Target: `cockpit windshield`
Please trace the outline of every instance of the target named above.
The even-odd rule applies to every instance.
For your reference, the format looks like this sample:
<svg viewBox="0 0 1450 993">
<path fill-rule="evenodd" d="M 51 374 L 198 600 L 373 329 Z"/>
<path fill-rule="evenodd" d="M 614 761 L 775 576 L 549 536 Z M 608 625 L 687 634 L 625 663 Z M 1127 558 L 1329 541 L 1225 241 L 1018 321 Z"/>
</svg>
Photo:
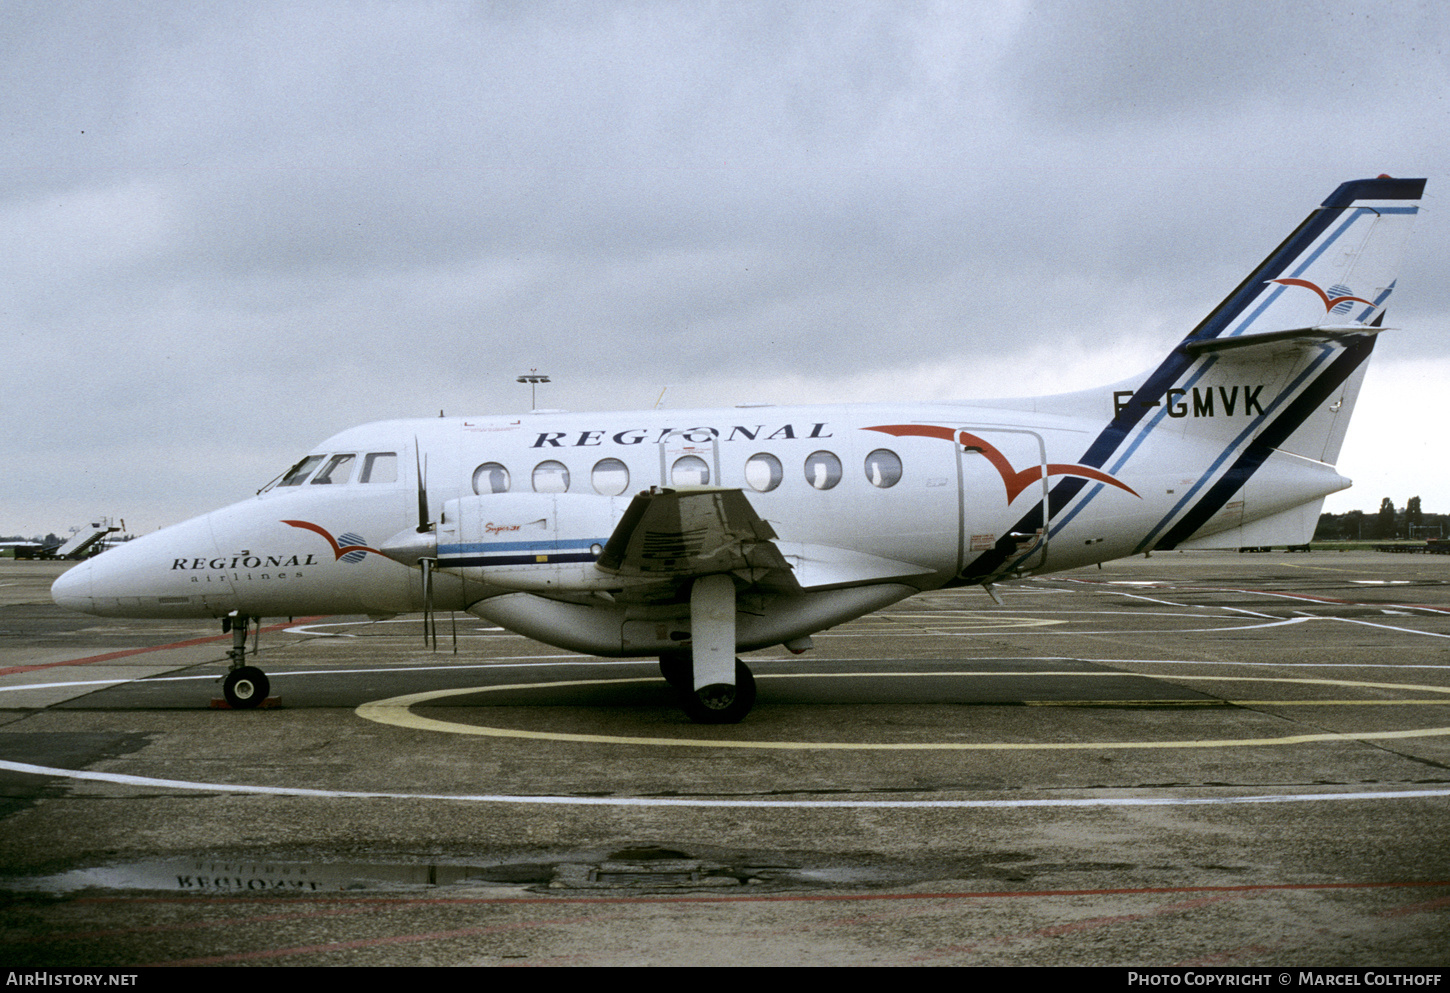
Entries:
<svg viewBox="0 0 1450 993">
<path fill-rule="evenodd" d="M 311 481 L 313 485 L 322 484 L 346 483 L 350 480 L 355 457 L 353 453 L 333 455 L 326 465 Z"/>
<path fill-rule="evenodd" d="M 260 489 L 259 493 L 282 487 L 298 487 L 309 481 L 313 484 L 346 484 L 353 481 L 355 470 L 361 465 L 355 481 L 362 484 L 396 483 L 398 478 L 398 461 L 396 452 L 371 452 L 360 455 L 356 453 L 323 454 L 307 455 L 279 477 Z M 325 461 L 326 465 L 317 470 Z"/>
<path fill-rule="evenodd" d="M 305 482 L 308 477 L 324 459 L 325 455 L 312 455 L 305 458 L 288 470 L 277 484 L 278 487 L 298 486 Z"/>
</svg>

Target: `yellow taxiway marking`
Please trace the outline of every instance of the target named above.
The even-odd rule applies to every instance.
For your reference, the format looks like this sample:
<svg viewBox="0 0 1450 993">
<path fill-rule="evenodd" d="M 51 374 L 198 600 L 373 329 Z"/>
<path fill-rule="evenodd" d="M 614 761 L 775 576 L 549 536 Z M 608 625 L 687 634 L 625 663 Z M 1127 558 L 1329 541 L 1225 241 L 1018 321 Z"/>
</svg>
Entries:
<svg viewBox="0 0 1450 993">
<path fill-rule="evenodd" d="M 955 611 L 943 611 L 938 612 L 877 614 L 849 623 L 849 631 L 859 634 L 862 629 L 877 628 L 920 627 L 927 628 L 966 628 L 975 629 L 1039 627 L 1066 624 L 1066 620 L 992 615 L 977 615 L 965 616 Z"/>
<path fill-rule="evenodd" d="M 411 707 L 457 697 L 519 690 L 661 682 L 658 677 L 633 677 L 622 679 L 595 679 L 446 689 L 404 695 L 363 704 L 354 711 L 362 718 L 384 724 L 443 733 L 601 744 L 785 750 L 964 751 L 996 751 L 1219 748 L 1293 745 L 1314 742 L 1407 739 L 1450 735 L 1450 727 L 1344 733 L 1315 733 L 1266 738 L 1075 742 L 950 742 L 892 743 L 784 741 L 743 741 L 738 739 L 643 737 L 533 731 L 439 720 L 414 714 Z M 1423 685 L 1306 678 L 1175 675 L 1172 680 L 1217 681 L 1312 685 L 1446 694 L 1446 699 L 1425 699 L 1388 702 L 1414 704 L 1450 702 L 1450 688 Z M 812 673 L 756 677 L 760 679 L 783 678 L 871 678 L 1019 676 L 1128 677 L 1152 678 L 1129 672 L 905 672 L 897 673 Z M 1383 704 L 1387 701 L 1268 701 L 1251 704 L 1260 706 L 1309 705 Z M 1081 701 L 1046 705 L 1082 706 Z M 1173 706 L 1179 701 L 1161 701 L 1160 706 Z M 1144 705 L 1139 700 L 1128 705 Z"/>
</svg>

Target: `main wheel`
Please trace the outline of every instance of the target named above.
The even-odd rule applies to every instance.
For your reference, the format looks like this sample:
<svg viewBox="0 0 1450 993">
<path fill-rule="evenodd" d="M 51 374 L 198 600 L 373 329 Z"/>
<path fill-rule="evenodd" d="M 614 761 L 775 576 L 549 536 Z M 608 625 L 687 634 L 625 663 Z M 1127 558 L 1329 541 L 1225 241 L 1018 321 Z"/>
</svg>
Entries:
<svg viewBox="0 0 1450 993">
<path fill-rule="evenodd" d="M 669 684 L 677 690 L 687 691 L 691 688 L 692 678 L 691 658 L 688 652 L 667 652 L 661 654 L 659 658 L 659 666 L 661 674 Z"/>
<path fill-rule="evenodd" d="M 250 666 L 243 666 L 228 673 L 223 684 L 223 692 L 228 705 L 235 709 L 249 709 L 257 707 L 266 699 L 270 687 L 268 678 L 260 669 Z"/>
<path fill-rule="evenodd" d="M 753 674 L 744 663 L 736 658 L 736 681 L 734 687 L 721 684 L 706 686 L 697 691 L 687 685 L 680 688 L 683 709 L 692 722 L 703 724 L 732 724 L 741 722 L 752 708 L 756 698 L 756 688 Z"/>
</svg>

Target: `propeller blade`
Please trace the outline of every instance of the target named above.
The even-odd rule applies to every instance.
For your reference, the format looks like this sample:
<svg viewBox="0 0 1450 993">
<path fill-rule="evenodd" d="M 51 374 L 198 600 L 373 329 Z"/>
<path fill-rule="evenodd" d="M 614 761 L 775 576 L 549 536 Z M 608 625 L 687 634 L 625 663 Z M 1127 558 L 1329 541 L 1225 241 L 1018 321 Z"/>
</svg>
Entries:
<svg viewBox="0 0 1450 993">
<path fill-rule="evenodd" d="M 420 461 L 417 442 L 415 437 L 415 466 L 417 471 L 418 487 L 417 493 L 419 518 L 417 532 L 423 533 L 432 529 L 430 525 L 426 487 L 426 460 Z"/>
<path fill-rule="evenodd" d="M 435 560 L 424 557 L 420 562 L 422 569 L 424 605 L 424 637 L 425 645 L 431 644 L 432 649 L 436 651 L 436 626 L 433 616 L 433 567 Z"/>
</svg>

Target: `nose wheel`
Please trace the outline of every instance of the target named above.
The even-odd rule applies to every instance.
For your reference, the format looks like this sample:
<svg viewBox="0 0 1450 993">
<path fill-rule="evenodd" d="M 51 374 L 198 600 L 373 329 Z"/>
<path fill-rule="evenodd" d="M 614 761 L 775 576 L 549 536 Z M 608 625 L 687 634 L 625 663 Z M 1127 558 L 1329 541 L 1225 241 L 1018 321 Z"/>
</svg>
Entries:
<svg viewBox="0 0 1450 993">
<path fill-rule="evenodd" d="M 269 680 L 263 671 L 253 666 L 242 666 L 229 672 L 223 681 L 223 694 L 229 706 L 235 709 L 251 709 L 256 707 L 267 698 L 270 687 Z"/>
<path fill-rule="evenodd" d="M 231 709 L 252 709 L 258 707 L 267 699 L 270 688 L 269 679 L 260 668 L 245 664 L 247 635 L 249 627 L 255 619 L 245 615 L 233 614 L 222 618 L 223 633 L 231 632 L 233 636 L 233 646 L 228 652 L 229 670 L 223 681 L 223 696 Z"/>
</svg>

